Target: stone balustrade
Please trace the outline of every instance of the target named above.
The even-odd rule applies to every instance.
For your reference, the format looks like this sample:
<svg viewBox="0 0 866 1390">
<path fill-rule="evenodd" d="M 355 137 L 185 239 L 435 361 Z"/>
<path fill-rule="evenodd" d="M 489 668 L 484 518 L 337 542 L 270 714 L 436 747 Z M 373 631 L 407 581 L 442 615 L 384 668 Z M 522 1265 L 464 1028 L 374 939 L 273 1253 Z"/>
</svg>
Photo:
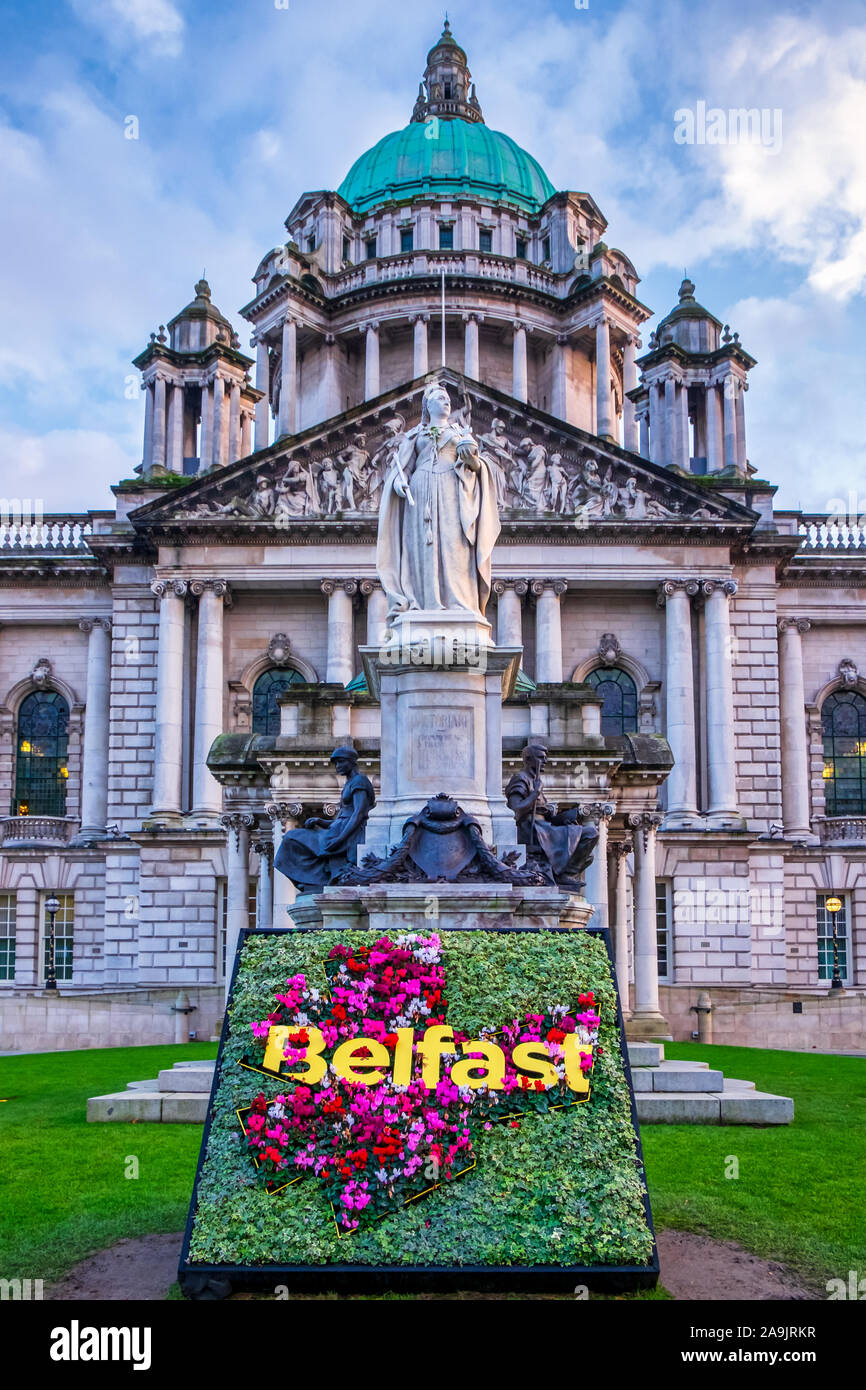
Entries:
<svg viewBox="0 0 866 1390">
<path fill-rule="evenodd" d="M 841 550 L 866 552 L 866 527 L 857 521 L 838 523 L 832 521 L 827 516 L 803 516 L 798 526 L 798 534 L 802 537 L 800 553 L 835 551 Z"/>
<path fill-rule="evenodd" d="M 829 817 L 817 822 L 818 833 L 822 844 L 866 844 L 866 816 Z"/>
<path fill-rule="evenodd" d="M 86 554 L 90 553 L 87 538 L 94 532 L 90 517 L 86 514 L 50 515 L 33 522 L 4 519 L 0 522 L 0 550 L 9 551 Z"/>
<path fill-rule="evenodd" d="M 52 844 L 68 844 L 77 823 L 70 818 L 33 815 L 26 816 L 13 816 L 0 819 L 0 845 L 8 848 L 18 844 L 29 843 Z"/>
</svg>

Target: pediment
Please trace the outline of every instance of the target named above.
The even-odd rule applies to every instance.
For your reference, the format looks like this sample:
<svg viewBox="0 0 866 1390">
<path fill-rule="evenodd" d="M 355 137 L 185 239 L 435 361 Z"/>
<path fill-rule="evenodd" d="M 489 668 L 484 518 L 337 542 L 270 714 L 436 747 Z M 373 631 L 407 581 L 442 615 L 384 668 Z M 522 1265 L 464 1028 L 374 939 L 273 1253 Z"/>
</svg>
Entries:
<svg viewBox="0 0 866 1390">
<path fill-rule="evenodd" d="M 451 370 L 437 371 L 222 469 L 214 470 L 133 511 L 129 517 L 137 530 L 174 536 L 218 532 L 240 541 L 254 534 L 276 541 L 287 535 L 374 531 L 382 483 L 402 435 L 420 422 L 422 392 L 430 380 L 440 378 L 448 386 L 455 414 L 471 427 L 494 472 L 504 536 L 540 529 L 546 534 L 563 533 L 574 539 L 621 533 L 654 535 L 659 531 L 746 533 L 756 524 L 756 514 L 705 484 L 683 477 Z"/>
</svg>

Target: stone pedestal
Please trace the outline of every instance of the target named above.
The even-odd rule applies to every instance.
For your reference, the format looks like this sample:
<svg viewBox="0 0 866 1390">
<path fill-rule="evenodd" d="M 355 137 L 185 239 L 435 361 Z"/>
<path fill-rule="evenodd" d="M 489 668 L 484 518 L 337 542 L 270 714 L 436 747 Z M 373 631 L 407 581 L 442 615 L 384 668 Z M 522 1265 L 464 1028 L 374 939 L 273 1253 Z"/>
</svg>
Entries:
<svg viewBox="0 0 866 1390">
<path fill-rule="evenodd" d="M 412 611 L 395 619 L 383 646 L 360 649 L 369 690 L 380 698 L 382 723 L 381 792 L 367 824 L 365 843 L 359 850 L 359 862 L 369 850 L 383 856 L 401 839 L 406 818 L 418 812 L 431 797 L 442 791 L 457 800 L 465 812 L 478 820 L 485 840 L 500 855 L 517 847 L 515 820 L 504 799 L 502 777 L 501 707 L 516 679 L 522 648 L 493 646 L 489 624 L 458 610 Z"/>
<path fill-rule="evenodd" d="M 321 893 L 301 895 L 288 909 L 290 922 L 275 921 L 275 926 L 317 927 L 336 930 L 369 929 L 377 935 L 450 930 L 580 929 L 586 926 L 593 909 L 585 899 L 555 887 L 524 887 L 491 883 L 414 883 L 365 886 L 327 887 Z"/>
</svg>

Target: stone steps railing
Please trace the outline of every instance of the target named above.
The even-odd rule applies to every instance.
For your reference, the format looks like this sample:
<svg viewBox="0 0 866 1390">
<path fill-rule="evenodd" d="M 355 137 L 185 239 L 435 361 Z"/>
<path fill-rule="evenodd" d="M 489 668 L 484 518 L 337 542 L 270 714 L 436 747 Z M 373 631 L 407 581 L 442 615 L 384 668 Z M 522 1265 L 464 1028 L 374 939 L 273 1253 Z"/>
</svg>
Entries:
<svg viewBox="0 0 866 1390">
<path fill-rule="evenodd" d="M 77 823 L 72 818 L 31 815 L 0 818 L 0 845 L 7 846 L 23 842 L 35 842 L 53 844 L 66 844 L 70 839 Z"/>
<path fill-rule="evenodd" d="M 16 517 L 13 512 L 11 516 L 0 513 L 0 552 L 67 554 L 91 554 L 87 541 L 93 530 L 88 514 L 48 515 L 32 520 Z"/>
<path fill-rule="evenodd" d="M 804 516 L 799 523 L 798 532 L 802 539 L 800 549 L 802 553 L 834 551 L 859 551 L 866 554 L 866 527 L 858 521 L 844 522 L 839 523 L 826 516 Z"/>
</svg>

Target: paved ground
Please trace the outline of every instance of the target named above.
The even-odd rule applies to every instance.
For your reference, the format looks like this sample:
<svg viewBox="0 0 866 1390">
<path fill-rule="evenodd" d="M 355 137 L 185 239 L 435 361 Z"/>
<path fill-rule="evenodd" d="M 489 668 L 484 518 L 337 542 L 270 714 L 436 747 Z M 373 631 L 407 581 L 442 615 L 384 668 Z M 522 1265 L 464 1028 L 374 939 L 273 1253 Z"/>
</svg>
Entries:
<svg viewBox="0 0 866 1390">
<path fill-rule="evenodd" d="M 799 1278 L 780 1265 L 754 1257 L 733 1244 L 677 1231 L 662 1231 L 658 1236 L 661 1265 L 661 1283 L 679 1301 L 727 1300 L 802 1300 L 820 1297 L 814 1290 L 807 1289 Z M 80 1301 L 124 1300 L 163 1300 L 175 1280 L 182 1236 L 174 1233 L 123 1241 L 85 1260 L 48 1291 L 48 1299 Z"/>
</svg>

